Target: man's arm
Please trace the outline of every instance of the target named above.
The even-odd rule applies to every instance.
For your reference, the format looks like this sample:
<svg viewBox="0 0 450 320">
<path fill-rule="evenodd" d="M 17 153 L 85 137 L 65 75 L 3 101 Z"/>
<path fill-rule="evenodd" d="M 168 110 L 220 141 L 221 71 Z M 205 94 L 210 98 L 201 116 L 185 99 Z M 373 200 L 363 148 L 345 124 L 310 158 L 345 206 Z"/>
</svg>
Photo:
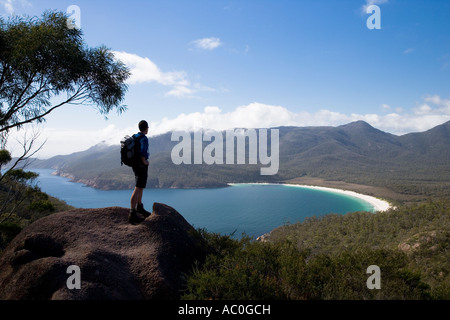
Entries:
<svg viewBox="0 0 450 320">
<path fill-rule="evenodd" d="M 144 136 L 141 140 L 141 160 L 144 165 L 148 166 L 149 164 L 148 160 L 147 160 L 149 155 L 148 154 L 148 138 Z"/>
</svg>

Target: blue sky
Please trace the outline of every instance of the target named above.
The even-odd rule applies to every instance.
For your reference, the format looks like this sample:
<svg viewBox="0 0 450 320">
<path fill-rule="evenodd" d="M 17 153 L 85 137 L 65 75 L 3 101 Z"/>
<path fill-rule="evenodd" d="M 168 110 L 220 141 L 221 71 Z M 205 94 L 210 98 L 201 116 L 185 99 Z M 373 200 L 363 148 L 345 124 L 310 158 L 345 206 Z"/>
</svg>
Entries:
<svg viewBox="0 0 450 320">
<path fill-rule="evenodd" d="M 116 144 L 125 133 L 134 132 L 139 120 L 146 119 L 151 123 L 150 134 L 158 134 L 176 129 L 250 127 L 268 127 L 284 125 L 339 125 L 362 119 L 382 130 L 396 134 L 427 130 L 450 119 L 450 0 L 309 0 L 171 1 L 134 0 L 122 1 L 92 0 L 88 1 L 40 0 L 0 0 L 0 15 L 26 14 L 40 16 L 45 9 L 65 11 L 71 4 L 80 7 L 81 27 L 88 46 L 105 45 L 133 70 L 125 103 L 129 109 L 122 117 L 112 113 L 107 121 L 91 107 L 67 106 L 50 115 L 45 125 L 40 126 L 41 138 L 48 140 L 40 155 L 44 157 L 83 150 L 103 140 Z M 372 16 L 364 8 L 372 3 L 381 9 L 381 29 L 368 30 L 366 21 Z"/>
</svg>

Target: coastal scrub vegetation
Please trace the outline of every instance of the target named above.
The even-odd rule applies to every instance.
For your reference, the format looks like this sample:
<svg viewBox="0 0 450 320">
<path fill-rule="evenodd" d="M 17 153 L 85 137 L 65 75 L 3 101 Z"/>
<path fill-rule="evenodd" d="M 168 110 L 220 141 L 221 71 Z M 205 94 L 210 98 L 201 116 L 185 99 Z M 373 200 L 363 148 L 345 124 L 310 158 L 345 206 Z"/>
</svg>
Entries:
<svg viewBox="0 0 450 320">
<path fill-rule="evenodd" d="M 345 215 L 328 215 L 318 218 L 309 218 L 303 222 L 284 226 L 272 231 L 268 241 L 256 241 L 246 236 L 236 240 L 232 236 L 215 234 L 200 230 L 211 252 L 204 263 L 196 265 L 192 272 L 188 277 L 183 299 L 394 299 L 450 299 L 450 263 L 448 256 L 450 233 L 450 201 L 442 200 L 406 207 L 402 207 L 375 214 L 364 212 L 358 212 Z M 366 282 L 369 276 L 366 269 L 371 265 L 378 265 L 381 271 L 381 289 L 367 289 Z"/>
<path fill-rule="evenodd" d="M 4 180 L 0 182 L 0 253 L 19 232 L 25 227 L 37 220 L 48 215 L 58 212 L 69 210 L 71 207 L 61 200 L 54 198 L 41 191 L 37 185 L 33 184 L 33 180 L 37 177 L 37 174 L 20 170 L 10 172 Z M 27 179 L 27 182 L 21 182 L 20 179 Z"/>
<path fill-rule="evenodd" d="M 24 227 L 41 218 L 56 212 L 67 210 L 71 207 L 64 202 L 52 197 L 41 191 L 36 182 L 38 175 L 37 173 L 26 171 L 22 169 L 10 169 L 0 175 L 0 254 L 7 245 Z M 8 150 L 0 150 L 0 168 L 11 160 Z"/>
</svg>

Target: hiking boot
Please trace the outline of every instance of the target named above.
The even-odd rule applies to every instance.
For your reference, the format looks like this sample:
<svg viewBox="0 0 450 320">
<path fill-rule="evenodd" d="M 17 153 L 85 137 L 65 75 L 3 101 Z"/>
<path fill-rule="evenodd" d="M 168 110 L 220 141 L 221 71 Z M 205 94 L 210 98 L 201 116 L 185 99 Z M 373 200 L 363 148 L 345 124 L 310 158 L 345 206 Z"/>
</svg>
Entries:
<svg viewBox="0 0 450 320">
<path fill-rule="evenodd" d="M 143 204 L 138 204 L 137 208 L 137 212 L 141 214 L 146 218 L 150 216 L 151 214 L 151 213 L 145 210 Z"/>
<path fill-rule="evenodd" d="M 137 211 L 132 209 L 130 209 L 130 213 L 128 219 L 128 221 L 132 224 L 137 224 L 142 222 L 146 219 L 137 215 Z"/>
</svg>

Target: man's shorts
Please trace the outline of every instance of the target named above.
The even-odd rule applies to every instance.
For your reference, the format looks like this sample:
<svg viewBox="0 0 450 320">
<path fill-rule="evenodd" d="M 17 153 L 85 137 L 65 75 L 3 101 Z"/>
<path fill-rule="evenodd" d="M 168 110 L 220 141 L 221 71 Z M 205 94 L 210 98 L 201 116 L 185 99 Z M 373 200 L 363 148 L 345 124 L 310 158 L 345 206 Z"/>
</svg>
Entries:
<svg viewBox="0 0 450 320">
<path fill-rule="evenodd" d="M 137 165 L 132 167 L 132 168 L 135 175 L 136 187 L 139 188 L 146 188 L 147 181 L 148 175 L 148 166 L 142 165 L 144 164 L 141 164 Z"/>
</svg>

